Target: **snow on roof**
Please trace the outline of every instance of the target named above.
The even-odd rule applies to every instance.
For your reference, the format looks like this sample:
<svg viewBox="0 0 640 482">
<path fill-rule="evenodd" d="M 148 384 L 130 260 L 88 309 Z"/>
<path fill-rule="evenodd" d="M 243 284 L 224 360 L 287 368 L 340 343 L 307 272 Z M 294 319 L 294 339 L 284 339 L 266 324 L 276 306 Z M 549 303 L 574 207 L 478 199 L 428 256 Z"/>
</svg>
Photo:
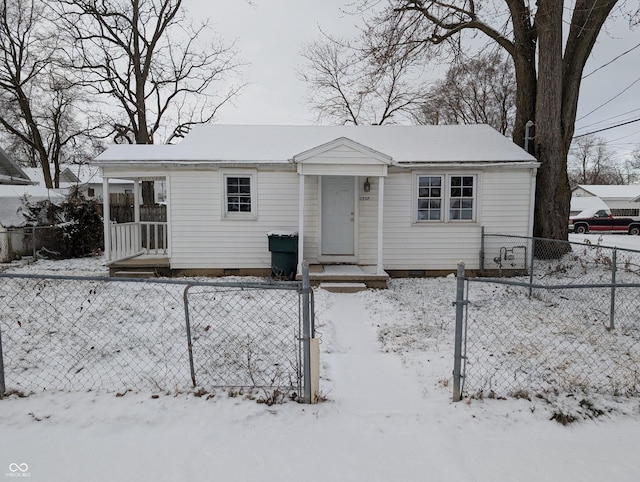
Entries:
<svg viewBox="0 0 640 482">
<path fill-rule="evenodd" d="M 296 126 L 203 124 L 194 126 L 189 134 L 178 145 L 114 145 L 97 157 L 95 161 L 99 166 L 130 161 L 145 162 L 288 162 L 296 155 L 339 138 L 344 137 L 391 157 L 397 163 L 444 162 L 536 162 L 535 158 L 495 130 L 486 125 L 388 126 Z"/>
<path fill-rule="evenodd" d="M 103 180 L 100 170 L 100 167 L 88 164 L 64 164 L 60 166 L 60 186 L 67 187 L 74 185 L 102 184 Z M 23 168 L 33 182 L 41 186 L 45 185 L 42 169 L 40 167 L 36 168 Z M 114 179 L 110 179 L 110 184 L 127 183 L 131 184 L 131 181 Z"/>
<path fill-rule="evenodd" d="M 588 210 L 593 210 L 593 212 L 599 211 L 600 209 L 604 209 L 609 210 L 609 208 L 603 200 L 598 197 L 594 196 L 583 197 L 573 196 L 571 199 L 571 212 L 582 212 Z"/>
<path fill-rule="evenodd" d="M 640 185 L 579 185 L 573 190 L 581 189 L 595 196 L 605 199 L 623 199 L 632 200 L 640 195 Z"/>
<path fill-rule="evenodd" d="M 9 185 L 0 185 L 0 226 L 7 227 L 18 227 L 25 224 L 25 219 L 21 212 L 24 205 L 24 201 L 25 195 L 29 202 L 34 203 L 44 200 L 50 200 L 53 202 L 60 202 L 64 200 L 66 196 L 66 190 L 47 189 L 40 186 L 26 185 L 27 186 Z"/>
<path fill-rule="evenodd" d="M 28 176 L 19 165 L 14 162 L 1 147 L 0 150 L 0 184 L 29 184 L 30 180 Z"/>
</svg>

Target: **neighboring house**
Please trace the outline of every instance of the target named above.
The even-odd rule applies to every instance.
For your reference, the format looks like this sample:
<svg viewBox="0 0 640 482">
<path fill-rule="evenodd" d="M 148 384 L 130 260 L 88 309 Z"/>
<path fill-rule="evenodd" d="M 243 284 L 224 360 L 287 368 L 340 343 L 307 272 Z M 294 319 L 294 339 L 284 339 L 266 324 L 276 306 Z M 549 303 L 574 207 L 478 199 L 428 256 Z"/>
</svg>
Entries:
<svg viewBox="0 0 640 482">
<path fill-rule="evenodd" d="M 44 200 L 50 200 L 55 203 L 64 201 L 66 194 L 64 190 L 47 189 L 39 186 L 27 185 L 0 185 L 0 262 L 9 262 L 20 257 L 33 254 L 33 239 L 34 228 L 26 227 L 26 219 L 23 214 L 25 200 L 34 203 Z"/>
<path fill-rule="evenodd" d="M 135 222 L 124 225 L 105 224 L 106 258 L 112 263 L 152 251 L 172 274 L 269 274 L 271 262 L 267 232 L 298 233 L 298 271 L 304 260 L 315 266 L 313 272 L 334 270 L 336 264 L 342 265 L 338 271 L 360 273 L 385 281 L 389 276 L 418 276 L 455 271 L 458 261 L 464 260 L 468 269 L 478 269 L 482 227 L 489 232 L 531 237 L 537 160 L 487 125 L 446 126 L 297 126 L 203 125 L 194 127 L 179 145 L 115 145 L 97 157 L 94 163 L 101 167 L 108 192 L 113 179 L 135 180 L 135 192 L 143 180 L 167 180 L 167 223 L 140 223 L 138 213 Z M 158 247 L 149 239 L 149 233 L 163 245 Z"/>
<path fill-rule="evenodd" d="M 601 199 L 611 211 L 614 216 L 640 216 L 640 205 L 634 200 L 640 197 L 640 185 L 578 185 L 572 191 L 572 198 L 587 197 L 596 197 Z"/>
<path fill-rule="evenodd" d="M 99 167 L 86 164 L 69 164 L 60 166 L 61 171 L 59 181 L 60 188 L 68 188 L 76 185 L 86 198 L 91 199 L 102 199 L 103 183 Z M 125 180 L 114 180 L 110 189 L 111 194 L 133 194 L 133 182 Z M 41 168 L 23 168 L 36 185 L 45 186 L 44 177 Z"/>
<path fill-rule="evenodd" d="M 598 197 L 592 196 L 572 196 L 570 202 L 570 216 L 581 216 L 587 217 L 601 209 L 610 210 L 606 203 Z"/>
<path fill-rule="evenodd" d="M 33 184 L 31 180 L 24 170 L 8 157 L 5 151 L 0 148 L 0 185 L 4 184 L 15 185 L 26 185 Z"/>
</svg>

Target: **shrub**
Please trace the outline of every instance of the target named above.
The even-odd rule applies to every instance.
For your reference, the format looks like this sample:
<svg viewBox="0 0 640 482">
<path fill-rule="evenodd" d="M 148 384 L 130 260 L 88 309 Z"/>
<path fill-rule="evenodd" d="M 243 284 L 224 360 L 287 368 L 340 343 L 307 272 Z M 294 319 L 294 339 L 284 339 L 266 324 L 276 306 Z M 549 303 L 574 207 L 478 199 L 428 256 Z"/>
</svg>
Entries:
<svg viewBox="0 0 640 482">
<path fill-rule="evenodd" d="M 36 247 L 42 256 L 60 259 L 79 257 L 99 253 L 103 248 L 103 219 L 100 213 L 100 204 L 94 200 L 86 199 L 75 186 L 70 191 L 65 201 L 59 204 L 55 204 L 48 200 L 40 201 L 31 205 L 25 198 L 25 205 L 24 214 L 28 221 L 26 225 L 45 229 L 37 229 L 37 243 Z"/>
</svg>

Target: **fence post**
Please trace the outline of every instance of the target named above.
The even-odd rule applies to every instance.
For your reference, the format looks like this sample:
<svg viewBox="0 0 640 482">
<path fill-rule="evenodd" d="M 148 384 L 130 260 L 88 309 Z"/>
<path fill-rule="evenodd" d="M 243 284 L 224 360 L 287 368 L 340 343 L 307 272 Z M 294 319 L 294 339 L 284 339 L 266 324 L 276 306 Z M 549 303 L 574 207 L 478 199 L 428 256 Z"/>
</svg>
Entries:
<svg viewBox="0 0 640 482">
<path fill-rule="evenodd" d="M 312 403 L 311 368 L 311 325 L 310 308 L 311 304 L 310 295 L 310 290 L 309 269 L 308 262 L 302 262 L 302 306 L 303 304 L 302 314 L 303 318 L 302 322 L 303 362 L 303 386 L 304 390 L 303 403 Z"/>
<path fill-rule="evenodd" d="M 453 303 L 456 307 L 455 341 L 454 352 L 453 387 L 453 402 L 461 401 L 461 381 L 462 375 L 461 371 L 462 361 L 463 322 L 464 314 L 464 307 L 465 303 L 464 296 L 465 266 L 464 262 L 460 261 L 457 266 L 457 280 L 456 301 Z"/>
<path fill-rule="evenodd" d="M 532 236 L 531 240 L 529 264 L 529 299 L 532 295 L 532 291 L 534 272 L 535 251 L 536 245 L 535 247 L 536 238 Z"/>
<path fill-rule="evenodd" d="M 193 285 L 187 285 L 184 290 L 183 294 L 183 298 L 185 314 L 185 318 L 186 332 L 188 344 L 188 353 L 189 357 L 190 369 L 192 384 L 195 389 L 196 386 L 196 380 L 194 364 L 193 353 L 193 346 L 190 325 L 190 320 L 188 304 L 188 292 Z"/>
<path fill-rule="evenodd" d="M 2 331 L 0 327 L 0 398 L 2 398 L 6 391 L 5 379 L 4 370 L 4 364 L 2 346 Z"/>
<path fill-rule="evenodd" d="M 612 330 L 615 328 L 615 324 L 614 320 L 615 316 L 615 309 L 616 287 L 616 282 L 617 260 L 617 250 L 614 246 L 612 254 L 612 261 L 611 265 L 612 273 L 611 298 L 610 303 L 610 324 L 609 329 Z"/>
</svg>

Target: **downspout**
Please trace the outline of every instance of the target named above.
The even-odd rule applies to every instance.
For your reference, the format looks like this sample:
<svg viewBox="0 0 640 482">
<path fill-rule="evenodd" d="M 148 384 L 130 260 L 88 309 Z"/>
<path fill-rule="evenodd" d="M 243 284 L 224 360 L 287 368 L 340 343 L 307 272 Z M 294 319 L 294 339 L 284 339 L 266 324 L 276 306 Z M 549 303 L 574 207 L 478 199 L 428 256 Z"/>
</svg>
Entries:
<svg viewBox="0 0 640 482">
<path fill-rule="evenodd" d="M 536 182 L 537 172 L 537 168 L 533 167 L 532 170 L 530 193 L 529 223 L 528 232 L 528 236 L 531 237 L 533 236 L 533 226 L 534 220 L 535 202 Z"/>
</svg>

